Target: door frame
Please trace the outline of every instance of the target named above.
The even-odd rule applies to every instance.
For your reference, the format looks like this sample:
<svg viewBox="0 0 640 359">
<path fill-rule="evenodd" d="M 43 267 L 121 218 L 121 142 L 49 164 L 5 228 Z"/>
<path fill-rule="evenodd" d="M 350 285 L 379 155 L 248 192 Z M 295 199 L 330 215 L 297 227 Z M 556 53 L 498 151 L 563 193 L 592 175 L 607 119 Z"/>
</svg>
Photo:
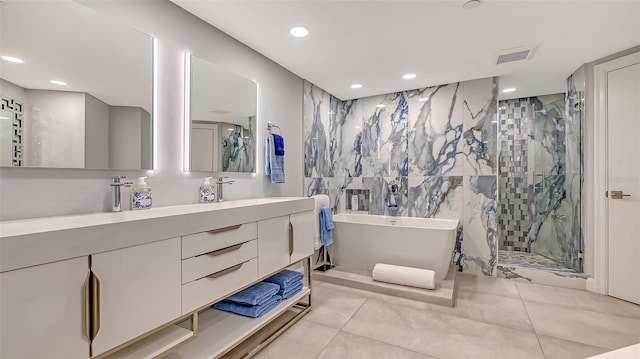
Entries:
<svg viewBox="0 0 640 359">
<path fill-rule="evenodd" d="M 594 66 L 594 169 L 594 183 L 592 195 L 594 199 L 594 221 L 593 225 L 594 233 L 594 285 L 591 289 L 597 293 L 609 295 L 608 278 L 609 272 L 608 253 L 609 249 L 608 226 L 609 221 L 608 214 L 608 202 L 605 194 L 608 189 L 608 147 L 607 138 L 608 134 L 607 101 L 607 73 L 640 62 L 640 52 L 637 52 Z"/>
</svg>

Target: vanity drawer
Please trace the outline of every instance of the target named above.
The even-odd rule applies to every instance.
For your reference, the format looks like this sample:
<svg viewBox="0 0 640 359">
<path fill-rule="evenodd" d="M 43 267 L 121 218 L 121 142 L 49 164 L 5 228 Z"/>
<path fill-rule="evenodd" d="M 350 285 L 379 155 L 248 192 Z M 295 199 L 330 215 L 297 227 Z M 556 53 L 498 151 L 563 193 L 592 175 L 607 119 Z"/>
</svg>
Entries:
<svg viewBox="0 0 640 359">
<path fill-rule="evenodd" d="M 182 260 L 182 284 L 184 284 L 197 279 L 247 261 L 257 257 L 257 240 L 255 239 L 250 241 L 238 244 L 211 252 Z"/>
<path fill-rule="evenodd" d="M 252 240 L 257 238 L 257 222 L 253 222 L 235 226 L 226 227 L 204 232 L 188 235 L 182 237 L 182 259 L 188 258 L 202 254 L 207 253 Z"/>
<path fill-rule="evenodd" d="M 257 259 L 254 258 L 246 262 L 231 267 L 224 270 L 188 283 L 182 286 L 182 313 L 185 314 L 197 309 L 209 303 L 219 300 L 238 289 L 250 284 L 258 279 L 258 274 Z"/>
</svg>

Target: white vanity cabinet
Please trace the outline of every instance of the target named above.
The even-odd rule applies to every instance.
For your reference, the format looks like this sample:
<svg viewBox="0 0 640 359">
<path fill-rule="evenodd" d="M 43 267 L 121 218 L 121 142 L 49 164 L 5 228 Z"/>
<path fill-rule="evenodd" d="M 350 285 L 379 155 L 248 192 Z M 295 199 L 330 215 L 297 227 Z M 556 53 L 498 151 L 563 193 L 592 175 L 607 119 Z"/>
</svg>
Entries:
<svg viewBox="0 0 640 359">
<path fill-rule="evenodd" d="M 88 256 L 76 258 L 9 271 L 0 273 L 0 316 L 1 320 L 0 339 L 0 358 L 23 359 L 44 358 L 61 358 L 68 359 L 89 357 L 89 339 L 86 331 L 87 329 L 85 309 L 88 304 L 85 298 L 85 291 L 89 275 Z"/>
<path fill-rule="evenodd" d="M 98 318 L 99 324 L 98 332 L 92 342 L 92 355 L 96 356 L 173 320 L 181 315 L 181 261 L 180 254 L 181 248 L 180 237 L 166 240 L 91 255 L 91 270 L 99 282 Z"/>
<path fill-rule="evenodd" d="M 306 211 L 285 216 L 277 217 L 264 220 L 258 222 L 258 263 L 259 277 L 264 277 L 290 264 L 308 256 L 312 255 L 314 250 L 313 246 L 314 216 L 313 211 Z"/>
<path fill-rule="evenodd" d="M 310 310 L 310 276 L 305 288 L 297 295 L 282 302 L 273 311 L 256 320 L 208 308 L 212 304 L 295 262 L 303 262 L 308 272 L 313 251 L 313 200 L 308 198 L 275 198 L 242 200 L 205 205 L 190 205 L 117 213 L 107 213 L 0 222 L 0 358 L 16 359 L 63 358 L 67 359 L 142 358 L 161 357 L 181 345 L 181 349 L 200 353 L 182 358 L 215 357 L 229 351 L 287 311 L 297 312 L 287 323 L 298 320 Z M 268 335 L 271 340 L 283 331 L 283 327 Z"/>
</svg>

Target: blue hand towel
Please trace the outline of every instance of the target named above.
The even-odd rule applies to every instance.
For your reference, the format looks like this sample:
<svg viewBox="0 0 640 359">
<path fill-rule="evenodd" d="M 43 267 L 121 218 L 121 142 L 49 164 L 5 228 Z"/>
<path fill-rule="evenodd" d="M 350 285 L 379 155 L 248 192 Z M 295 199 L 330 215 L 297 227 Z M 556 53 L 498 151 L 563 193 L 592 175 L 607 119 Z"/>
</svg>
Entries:
<svg viewBox="0 0 640 359">
<path fill-rule="evenodd" d="M 322 242 L 325 246 L 330 245 L 333 243 L 332 229 L 334 228 L 334 224 L 332 218 L 332 211 L 330 207 L 321 207 L 319 215 L 320 217 L 319 223 L 320 229 L 320 237 Z"/>
<path fill-rule="evenodd" d="M 254 285 L 243 290 L 225 299 L 227 301 L 249 305 L 261 305 L 268 300 L 280 290 L 280 286 L 276 284 L 272 283 L 259 282 Z"/>
<path fill-rule="evenodd" d="M 272 134 L 274 141 L 274 147 L 275 151 L 274 151 L 276 156 L 283 156 L 285 155 L 284 144 L 284 140 L 282 136 L 276 134 Z"/>
<path fill-rule="evenodd" d="M 278 293 L 283 299 L 287 299 L 293 296 L 299 292 L 303 289 L 303 285 L 302 281 L 297 282 L 286 289 L 281 289 Z"/>
<path fill-rule="evenodd" d="M 230 312 L 249 317 L 256 318 L 260 317 L 268 312 L 277 306 L 282 299 L 282 297 L 278 295 L 273 295 L 269 300 L 264 303 L 260 305 L 245 305 L 237 303 L 224 300 L 213 305 L 214 308 L 224 311 Z"/>
<path fill-rule="evenodd" d="M 275 274 L 268 278 L 263 281 L 265 282 L 274 283 L 280 286 L 281 289 L 287 289 L 293 285 L 300 281 L 304 278 L 304 274 L 300 272 L 296 271 L 290 270 L 285 269 L 285 270 Z"/>
<path fill-rule="evenodd" d="M 277 156 L 275 153 L 275 147 L 273 135 L 269 134 L 266 138 L 265 143 L 265 174 L 271 177 L 272 183 L 285 183 L 284 164 L 284 156 Z"/>
</svg>

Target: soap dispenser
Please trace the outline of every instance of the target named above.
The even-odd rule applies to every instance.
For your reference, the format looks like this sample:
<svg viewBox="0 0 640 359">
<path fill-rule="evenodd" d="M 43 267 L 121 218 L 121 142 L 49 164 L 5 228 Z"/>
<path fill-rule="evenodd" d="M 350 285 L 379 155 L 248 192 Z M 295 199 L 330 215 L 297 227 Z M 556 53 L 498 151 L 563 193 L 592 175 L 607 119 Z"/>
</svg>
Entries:
<svg viewBox="0 0 640 359">
<path fill-rule="evenodd" d="M 210 181 L 213 177 L 205 177 L 204 181 L 200 187 L 200 203 L 212 203 L 216 202 L 217 193 L 214 185 Z"/>
<path fill-rule="evenodd" d="M 131 193 L 131 210 L 146 209 L 150 209 L 152 206 L 152 193 L 151 189 L 145 181 L 146 177 L 139 177 L 137 182 L 133 186 Z"/>
</svg>

